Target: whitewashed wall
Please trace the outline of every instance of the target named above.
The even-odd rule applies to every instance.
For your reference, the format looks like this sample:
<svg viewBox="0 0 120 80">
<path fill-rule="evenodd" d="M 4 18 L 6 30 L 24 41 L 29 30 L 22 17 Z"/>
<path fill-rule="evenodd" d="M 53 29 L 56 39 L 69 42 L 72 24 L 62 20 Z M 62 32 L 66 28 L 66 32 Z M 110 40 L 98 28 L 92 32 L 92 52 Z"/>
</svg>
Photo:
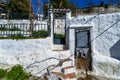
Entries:
<svg viewBox="0 0 120 80">
<path fill-rule="evenodd" d="M 93 54 L 92 52 L 93 62 L 93 66 L 95 73 L 95 74 L 111 77 L 116 77 L 116 76 L 120 78 L 119 75 L 120 77 L 120 67 L 119 68 L 118 64 L 120 65 L 120 13 L 113 13 L 111 14 L 100 14 L 96 16 L 96 15 L 81 16 L 67 20 L 68 23 L 67 23 L 69 27 L 76 27 L 74 26 L 81 27 L 92 26 L 92 34 L 91 38 L 93 38 L 90 40 L 94 40 L 92 42 L 92 47 L 94 48 L 92 50 Z M 74 42 L 75 44 L 74 38 L 75 34 L 74 36 L 74 30 L 72 29 L 70 29 L 70 49 L 73 54 L 74 52 Z M 93 23 L 95 25 L 90 25 Z"/>
<path fill-rule="evenodd" d="M 86 16 L 80 16 L 76 18 L 71 19 L 68 24 L 70 25 L 68 26 L 73 25 L 77 26 L 76 25 L 79 27 L 83 27 L 86 21 L 88 21 L 87 26 L 88 24 L 88 27 L 92 25 L 90 25 L 92 21 L 94 24 L 93 28 L 92 31 L 93 29 L 93 34 L 92 39 L 94 39 L 94 44 L 93 46 L 96 51 L 100 54 L 108 56 L 111 56 L 110 52 L 110 48 L 113 46 L 114 46 L 115 43 L 120 40 L 120 13 L 113 13 L 111 14 L 101 14 L 95 17 L 94 16 L 96 15 Z M 102 35 L 99 34 L 103 33 Z M 96 36 L 100 35 L 99 37 Z M 108 29 L 109 27 L 111 29 Z M 106 31 L 107 28 L 108 30 Z"/>
<path fill-rule="evenodd" d="M 65 51 L 53 51 L 52 49 L 53 45 L 52 42 L 52 38 L 50 37 L 47 38 L 42 39 L 30 39 L 16 40 L 6 39 L 0 40 L 0 67 L 4 68 L 8 68 L 14 65 L 19 64 L 23 65 L 24 69 L 25 68 L 31 64 L 33 64 L 30 67 L 26 69 L 28 72 L 32 72 L 32 74 L 40 76 L 41 75 L 47 71 L 47 69 L 44 69 L 51 65 L 56 64 L 58 64 L 59 61 L 55 59 L 48 59 L 52 57 L 59 59 L 69 58 L 68 57 L 70 56 L 69 52 L 70 54 L 69 50 Z M 44 60 L 46 61 L 41 61 Z"/>
</svg>

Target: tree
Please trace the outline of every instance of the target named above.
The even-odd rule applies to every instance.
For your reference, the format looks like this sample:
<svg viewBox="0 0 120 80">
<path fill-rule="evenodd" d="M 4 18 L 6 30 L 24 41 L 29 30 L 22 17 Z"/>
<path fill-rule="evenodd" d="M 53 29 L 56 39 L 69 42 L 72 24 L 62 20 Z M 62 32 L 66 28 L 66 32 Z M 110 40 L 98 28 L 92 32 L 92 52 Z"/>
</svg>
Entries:
<svg viewBox="0 0 120 80">
<path fill-rule="evenodd" d="M 27 0 L 10 0 L 9 5 L 8 4 L 9 8 L 10 18 L 13 19 L 28 19 L 29 15 L 29 1 Z M 32 7 L 32 6 L 31 5 L 31 7 Z"/>
<path fill-rule="evenodd" d="M 9 6 L 10 10 L 14 13 L 20 13 L 18 14 L 23 13 L 24 13 L 28 14 L 29 12 L 29 1 L 27 0 L 10 0 Z M 32 6 L 31 5 L 31 7 L 32 7 Z"/>
<path fill-rule="evenodd" d="M 51 3 L 46 3 L 45 2 L 43 6 L 44 14 L 45 17 L 48 16 L 48 9 L 50 6 L 50 4 L 54 7 L 52 8 L 69 8 L 72 12 L 72 14 L 75 14 L 77 6 L 78 5 L 74 5 L 76 4 L 72 2 L 68 2 L 68 0 L 51 0 Z"/>
<path fill-rule="evenodd" d="M 74 15 L 76 14 L 77 5 L 74 3 L 73 2 L 69 2 L 68 8 L 71 10 L 73 16 Z"/>
<path fill-rule="evenodd" d="M 32 33 L 34 26 L 35 16 L 33 12 L 34 12 L 34 8 L 32 4 L 33 0 L 10 0 L 9 6 L 11 13 L 11 15 L 16 14 L 21 14 L 20 16 L 20 18 L 22 14 L 23 15 L 24 14 L 28 16 L 29 16 L 30 24 L 30 30 Z M 41 7 L 38 8 L 42 7 L 40 6 L 41 4 L 41 0 L 35 0 L 37 1 L 37 5 Z M 39 11 L 41 9 L 38 9 L 38 13 Z"/>
<path fill-rule="evenodd" d="M 49 6 L 49 3 L 44 3 L 43 5 L 44 17 L 47 17 L 48 16 L 48 12 L 49 8 L 48 10 Z"/>
<path fill-rule="evenodd" d="M 68 8 L 68 4 L 69 4 L 68 0 L 51 0 L 51 2 L 54 8 Z"/>
<path fill-rule="evenodd" d="M 32 0 L 29 0 L 29 14 L 30 26 L 30 32 L 34 32 L 33 31 L 35 24 L 34 25 L 35 18 L 35 14 L 34 16 L 33 11 L 34 11 L 32 5 Z M 38 9 L 39 7 L 40 9 L 39 8 L 37 12 L 38 14 L 41 9 L 41 0 L 37 0 Z"/>
<path fill-rule="evenodd" d="M 8 4 L 5 2 L 1 2 L 0 4 L 0 8 L 4 9 L 5 10 L 9 9 L 8 8 Z"/>
</svg>

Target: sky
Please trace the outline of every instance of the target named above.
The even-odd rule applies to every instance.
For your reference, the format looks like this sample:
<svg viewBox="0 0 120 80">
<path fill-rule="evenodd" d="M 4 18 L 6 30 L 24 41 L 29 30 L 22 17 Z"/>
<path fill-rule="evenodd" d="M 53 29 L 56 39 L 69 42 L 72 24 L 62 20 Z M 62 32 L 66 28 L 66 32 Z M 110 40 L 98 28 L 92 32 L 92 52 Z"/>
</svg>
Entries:
<svg viewBox="0 0 120 80">
<path fill-rule="evenodd" d="M 104 4 L 113 4 L 117 3 L 118 0 L 68 0 L 71 1 L 77 4 L 78 6 L 78 8 L 82 8 L 87 7 L 92 4 L 97 6 L 98 4 L 99 6 L 102 1 Z"/>
<path fill-rule="evenodd" d="M 118 0 L 69 0 L 71 3 L 71 1 L 75 3 L 78 7 L 78 8 L 82 8 L 90 6 L 92 4 L 93 5 L 97 5 L 95 6 L 100 5 L 101 1 L 102 2 L 105 4 L 116 4 Z M 38 9 L 36 8 L 39 6 L 36 5 L 37 1 L 38 0 L 32 0 L 32 4 L 34 5 L 34 13 L 37 13 Z M 42 6 L 44 2 L 49 2 L 49 0 L 41 0 L 41 4 Z M 43 11 L 40 12 L 43 13 Z"/>
<path fill-rule="evenodd" d="M 90 6 L 92 4 L 93 5 L 97 5 L 95 6 L 100 5 L 101 1 L 102 2 L 105 4 L 115 4 L 119 1 L 120 1 L 120 0 L 67 0 L 70 2 L 74 2 L 78 7 L 78 8 L 82 8 Z M 38 7 L 37 0 L 31 0 L 34 7 L 34 12 L 32 13 L 38 13 L 38 11 L 40 11 L 40 14 L 43 14 L 43 10 L 41 8 L 41 11 L 39 10 L 38 9 L 39 6 Z M 38 5 L 41 5 L 41 6 L 46 2 L 50 2 L 50 0 L 39 0 L 42 2 Z M 1 3 L 2 0 L 0 0 Z M 9 2 L 9 0 L 6 1 Z"/>
</svg>

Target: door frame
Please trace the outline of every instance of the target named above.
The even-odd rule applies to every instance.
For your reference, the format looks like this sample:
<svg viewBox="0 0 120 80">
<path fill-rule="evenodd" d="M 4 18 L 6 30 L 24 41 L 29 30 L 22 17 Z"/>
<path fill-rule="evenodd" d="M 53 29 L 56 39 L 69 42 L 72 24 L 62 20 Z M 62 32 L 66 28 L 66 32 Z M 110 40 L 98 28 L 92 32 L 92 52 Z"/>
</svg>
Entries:
<svg viewBox="0 0 120 80">
<path fill-rule="evenodd" d="M 88 33 L 88 43 L 87 41 L 88 45 L 90 54 L 88 55 L 89 57 L 89 71 L 92 71 L 92 45 L 91 40 L 92 42 L 91 37 L 92 39 L 91 31 L 91 27 L 78 27 L 80 28 L 75 28 L 75 47 L 74 52 L 75 50 L 74 56 L 75 60 L 77 55 L 76 53 L 77 41 L 77 37 L 76 33 L 77 35 L 77 30 L 79 30 L 81 32 L 87 31 Z M 79 47 L 78 46 L 78 48 L 79 48 Z"/>
</svg>

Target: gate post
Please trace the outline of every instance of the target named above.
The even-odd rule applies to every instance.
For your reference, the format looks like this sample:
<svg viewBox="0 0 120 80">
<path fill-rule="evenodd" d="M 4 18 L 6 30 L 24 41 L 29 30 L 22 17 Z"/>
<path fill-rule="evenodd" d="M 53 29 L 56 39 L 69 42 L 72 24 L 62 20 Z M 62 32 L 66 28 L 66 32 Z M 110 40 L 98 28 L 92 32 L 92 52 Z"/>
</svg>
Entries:
<svg viewBox="0 0 120 80">
<path fill-rule="evenodd" d="M 50 24 L 51 34 L 50 35 L 53 40 L 53 29 L 54 31 L 53 27 L 53 23 L 54 25 L 53 20 L 53 13 L 51 9 L 50 12 Z"/>
<path fill-rule="evenodd" d="M 66 19 L 65 23 L 66 29 L 65 28 L 66 32 L 65 30 L 66 34 L 66 49 L 69 49 L 69 21 L 71 18 L 71 11 L 70 11 L 66 13 Z"/>
</svg>

